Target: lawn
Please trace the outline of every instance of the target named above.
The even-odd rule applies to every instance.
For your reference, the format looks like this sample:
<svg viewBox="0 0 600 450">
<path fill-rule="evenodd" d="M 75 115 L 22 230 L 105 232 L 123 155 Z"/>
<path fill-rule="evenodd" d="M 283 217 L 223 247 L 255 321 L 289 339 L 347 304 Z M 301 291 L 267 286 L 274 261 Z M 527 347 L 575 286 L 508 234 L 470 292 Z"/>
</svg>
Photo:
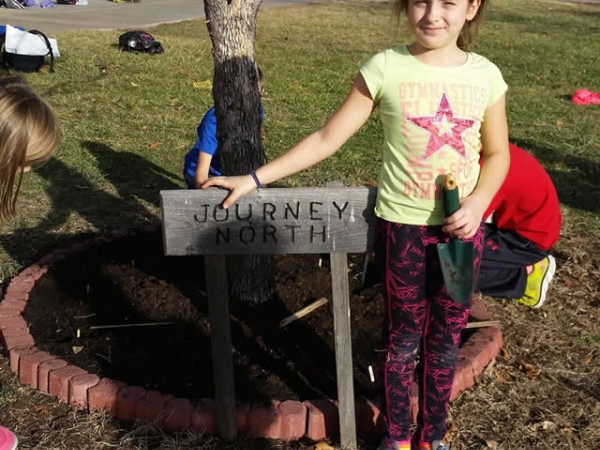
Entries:
<svg viewBox="0 0 600 450">
<path fill-rule="evenodd" d="M 505 343 L 501 357 L 487 370 L 476 387 L 452 404 L 450 437 L 454 450 L 479 449 L 592 449 L 600 440 L 600 274 L 600 188 L 600 107 L 576 105 L 569 98 L 579 88 L 600 92 L 598 61 L 600 50 L 600 6 L 544 0 L 494 0 L 474 49 L 498 64 L 508 84 L 507 107 L 511 141 L 533 153 L 548 170 L 557 188 L 565 222 L 556 252 L 558 269 L 547 306 L 537 312 L 506 302 L 486 298 L 486 303 L 503 325 Z M 56 63 L 56 73 L 27 74 L 28 81 L 55 106 L 61 125 L 61 142 L 55 159 L 24 179 L 17 217 L 0 226 L 0 277 L 4 289 L 12 276 L 57 246 L 118 229 L 134 229 L 159 222 L 159 190 L 183 188 L 182 157 L 194 142 L 196 125 L 212 102 L 210 84 L 212 73 L 211 44 L 203 21 L 190 21 L 147 29 L 166 47 L 163 55 L 135 55 L 118 51 L 116 44 L 121 30 L 74 32 L 57 35 L 62 56 Z M 358 68 L 374 53 L 406 39 L 406 33 L 394 29 L 387 1 L 355 1 L 262 10 L 258 17 L 257 60 L 265 75 L 263 142 L 269 159 L 278 155 L 322 123 L 343 99 Z M 117 423 L 113 418 L 78 413 L 19 384 L 8 369 L 7 359 L 0 355 L 0 422 L 18 432 L 24 448 L 46 449 L 107 448 L 133 449 L 156 448 L 207 449 L 226 448 L 218 439 L 186 434 L 165 434 L 147 425 Z M 302 173 L 281 181 L 285 186 L 316 186 L 335 180 L 351 185 L 373 184 L 380 161 L 381 127 L 376 114 L 334 157 Z M 307 443 L 284 444 L 243 439 L 228 448 L 306 448 Z M 372 442 L 361 442 L 363 450 L 372 449 Z"/>
</svg>

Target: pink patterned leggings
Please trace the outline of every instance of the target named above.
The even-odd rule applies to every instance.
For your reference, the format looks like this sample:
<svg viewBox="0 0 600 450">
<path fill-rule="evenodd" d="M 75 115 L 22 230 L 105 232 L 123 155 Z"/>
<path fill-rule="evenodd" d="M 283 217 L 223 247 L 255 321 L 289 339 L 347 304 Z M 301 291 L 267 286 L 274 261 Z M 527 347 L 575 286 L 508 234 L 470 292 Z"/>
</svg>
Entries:
<svg viewBox="0 0 600 450">
<path fill-rule="evenodd" d="M 449 399 L 454 376 L 457 350 L 461 339 L 461 333 L 467 322 L 470 306 L 458 304 L 450 298 L 443 282 L 436 245 L 449 239 L 439 226 L 424 226 L 396 224 L 379 219 L 376 235 L 377 258 L 385 277 L 386 299 L 388 312 L 387 355 L 384 367 L 385 414 L 388 436 L 395 440 L 409 439 L 411 419 L 410 391 L 415 375 L 415 364 L 419 355 L 418 376 L 419 386 L 418 440 L 428 442 L 443 438 L 446 432 L 446 422 Z M 482 249 L 483 226 L 473 238 L 468 240 L 475 244 L 475 278 L 478 273 Z"/>
</svg>

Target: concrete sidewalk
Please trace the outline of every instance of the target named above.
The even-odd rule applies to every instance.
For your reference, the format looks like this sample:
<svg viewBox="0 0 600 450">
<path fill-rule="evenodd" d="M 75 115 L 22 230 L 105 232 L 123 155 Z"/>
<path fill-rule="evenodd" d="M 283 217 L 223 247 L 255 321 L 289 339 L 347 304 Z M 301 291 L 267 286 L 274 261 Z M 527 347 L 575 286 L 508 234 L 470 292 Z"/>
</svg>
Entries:
<svg viewBox="0 0 600 450">
<path fill-rule="evenodd" d="M 71 30 L 84 29 L 94 29 L 101 30 L 142 28 L 160 24 L 177 22 L 204 17 L 204 4 L 202 0 L 141 0 L 137 3 L 117 3 L 107 0 L 88 0 L 89 4 L 84 6 L 62 5 L 57 5 L 51 8 L 32 7 L 23 9 L 0 9 L 0 24 L 8 24 L 22 27 L 26 29 L 37 29 L 52 37 L 58 33 Z M 261 8 L 291 5 L 301 3 L 307 3 L 307 0 L 264 0 Z"/>
</svg>

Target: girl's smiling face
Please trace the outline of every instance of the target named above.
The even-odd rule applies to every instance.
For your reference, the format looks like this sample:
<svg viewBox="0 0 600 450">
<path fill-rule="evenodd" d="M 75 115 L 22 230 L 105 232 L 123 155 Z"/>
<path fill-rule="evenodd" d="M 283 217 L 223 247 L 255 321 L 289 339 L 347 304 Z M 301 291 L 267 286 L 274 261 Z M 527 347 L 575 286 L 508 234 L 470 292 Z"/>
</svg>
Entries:
<svg viewBox="0 0 600 450">
<path fill-rule="evenodd" d="M 419 53 L 434 50 L 452 50 L 457 49 L 457 41 L 466 21 L 473 20 L 480 6 L 480 0 L 409 0 L 406 13 L 410 30 L 415 38 Z"/>
</svg>

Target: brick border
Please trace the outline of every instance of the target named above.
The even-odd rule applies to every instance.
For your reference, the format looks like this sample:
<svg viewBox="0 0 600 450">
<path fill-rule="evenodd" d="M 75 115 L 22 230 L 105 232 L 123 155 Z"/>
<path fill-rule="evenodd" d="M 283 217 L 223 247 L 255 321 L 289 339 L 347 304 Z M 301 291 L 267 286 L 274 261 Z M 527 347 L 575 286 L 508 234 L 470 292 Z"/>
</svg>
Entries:
<svg viewBox="0 0 600 450">
<path fill-rule="evenodd" d="M 189 399 L 179 398 L 107 378 L 101 378 L 38 349 L 22 315 L 34 285 L 52 266 L 70 255 L 123 238 L 158 232 L 161 228 L 152 226 L 136 231 L 119 231 L 73 244 L 67 248 L 54 250 L 20 273 L 12 279 L 0 304 L 0 350 L 9 358 L 10 368 L 17 375 L 22 383 L 53 396 L 76 409 L 86 411 L 103 411 L 122 420 L 143 420 L 152 422 L 168 431 L 191 430 L 204 433 L 217 433 L 215 404 L 213 399 L 203 399 L 193 404 Z M 270 405 L 240 404 L 237 411 L 237 429 L 251 436 L 281 439 L 288 441 L 306 437 L 315 441 L 327 438 L 335 439 L 339 437 L 339 415 L 336 401 L 322 398 L 302 402 L 293 400 L 273 400 Z M 498 327 L 478 328 L 459 349 L 455 376 L 450 399 L 455 400 L 464 391 L 474 386 L 484 369 L 496 358 L 502 345 L 502 333 Z M 357 432 L 361 435 L 379 434 L 383 431 L 381 406 L 369 400 L 358 400 L 356 406 Z M 478 296 L 474 296 L 471 317 L 479 321 L 492 320 L 492 316 Z M 415 419 L 418 409 L 416 385 L 412 385 L 412 414 Z"/>
</svg>

